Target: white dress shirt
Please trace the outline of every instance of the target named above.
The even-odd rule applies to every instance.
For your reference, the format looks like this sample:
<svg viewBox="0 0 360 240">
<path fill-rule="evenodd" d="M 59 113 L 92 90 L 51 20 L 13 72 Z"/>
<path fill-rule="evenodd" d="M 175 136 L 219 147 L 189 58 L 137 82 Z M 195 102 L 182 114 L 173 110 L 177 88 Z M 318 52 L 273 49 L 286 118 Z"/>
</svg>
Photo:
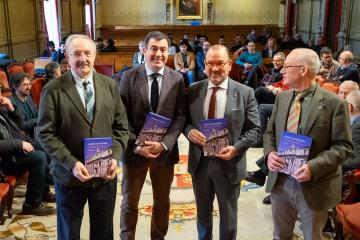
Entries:
<svg viewBox="0 0 360 240">
<path fill-rule="evenodd" d="M 85 81 L 89 82 L 88 83 L 87 87 L 91 88 L 91 89 L 93 93 L 93 97 L 95 98 L 95 93 L 93 77 L 93 71 L 91 71 L 89 75 L 85 78 L 84 79 L 77 75 L 77 73 L 72 70 L 71 71 L 71 72 L 74 78 L 79 95 L 82 101 L 84 107 L 86 108 L 85 103 L 85 98 L 83 82 Z"/>
<path fill-rule="evenodd" d="M 225 113 L 227 98 L 228 82 L 229 82 L 227 77 L 218 87 L 220 87 L 219 88 L 216 93 L 216 99 L 215 114 L 215 118 L 223 118 Z M 203 110 L 204 114 L 204 118 L 207 120 L 210 101 L 211 96 L 213 91 L 213 87 L 217 87 L 209 80 L 209 82 L 204 103 L 204 108 Z"/>
<path fill-rule="evenodd" d="M 146 77 L 147 75 L 148 85 L 148 90 L 149 104 L 151 101 L 151 86 L 153 79 L 151 75 L 155 72 L 150 69 L 145 62 Z M 163 68 L 161 68 L 159 72 L 156 73 L 158 74 L 157 78 L 159 89 L 159 97 L 160 95 L 162 86 L 164 70 L 164 66 Z"/>
</svg>

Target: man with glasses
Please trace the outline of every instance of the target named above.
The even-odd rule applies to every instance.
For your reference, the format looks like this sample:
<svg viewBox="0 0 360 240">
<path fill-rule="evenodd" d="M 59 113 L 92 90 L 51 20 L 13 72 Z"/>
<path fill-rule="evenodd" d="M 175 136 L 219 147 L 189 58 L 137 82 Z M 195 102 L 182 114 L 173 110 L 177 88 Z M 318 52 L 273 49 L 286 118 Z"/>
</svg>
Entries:
<svg viewBox="0 0 360 240">
<path fill-rule="evenodd" d="M 208 79 L 191 84 L 187 97 L 189 110 L 189 118 L 184 133 L 190 142 L 189 151 L 189 165 L 188 169 L 191 174 L 197 207 L 197 219 L 198 239 L 212 239 L 212 220 L 213 202 L 216 194 L 220 210 L 220 239 L 236 239 L 237 227 L 237 202 L 240 192 L 240 181 L 246 176 L 246 152 L 249 147 L 257 142 L 261 136 L 256 100 L 252 89 L 229 78 L 229 74 L 232 65 L 227 48 L 221 45 L 215 45 L 210 47 L 206 55 L 205 68 Z M 206 141 L 204 134 L 200 132 L 200 120 L 226 117 L 228 126 L 230 145 L 222 149 L 216 157 L 204 157 L 203 147 Z"/>
<path fill-rule="evenodd" d="M 150 235 L 152 239 L 164 239 L 168 231 L 170 203 L 169 194 L 174 175 L 174 164 L 179 161 L 179 153 L 177 140 L 185 124 L 185 91 L 183 78 L 180 73 L 173 70 L 165 65 L 168 59 L 168 50 L 170 42 L 167 36 L 163 33 L 155 31 L 147 34 L 145 38 L 145 63 L 124 73 L 121 78 L 120 85 L 120 93 L 128 115 L 130 135 L 127 149 L 123 158 L 122 199 L 120 224 L 121 232 L 119 237 L 123 240 L 134 240 L 138 215 L 138 205 L 142 188 L 149 171 L 153 193 L 153 204 Z M 135 143 L 144 125 L 147 116 L 150 111 L 164 117 L 171 119 L 171 123 L 160 142 L 148 141 L 142 146 Z"/>
<path fill-rule="evenodd" d="M 295 222 L 299 219 L 302 227 L 304 239 L 322 239 L 322 231 L 327 218 L 327 210 L 334 207 L 340 200 L 341 184 L 341 164 L 351 154 L 353 147 L 351 140 L 351 133 L 347 108 L 345 101 L 321 88 L 314 81 L 320 67 L 320 61 L 315 51 L 308 49 L 300 48 L 292 51 L 287 57 L 284 64 L 284 81 L 292 90 L 283 92 L 278 95 L 274 104 L 274 108 L 264 136 L 264 154 L 267 165 L 270 170 L 266 187 L 266 191 L 270 193 L 272 208 L 272 215 L 274 226 L 273 239 L 292 239 Z M 313 138 L 312 143 L 307 161 L 294 172 L 293 176 L 278 172 L 284 167 L 284 159 L 277 154 L 281 134 L 285 131 Z"/>
<path fill-rule="evenodd" d="M 40 103 L 38 122 L 38 139 L 43 148 L 52 157 L 51 169 L 54 177 L 56 197 L 57 215 L 57 239 L 80 239 L 80 231 L 85 203 L 88 202 L 90 221 L 90 234 L 89 239 L 113 239 L 113 216 L 116 198 L 117 178 L 117 162 L 125 149 L 128 138 L 128 128 L 126 114 L 116 84 L 112 79 L 98 73 L 93 70 L 96 52 L 96 45 L 90 38 L 84 35 L 70 35 L 66 41 L 66 58 L 70 66 L 71 70 L 57 79 L 46 84 L 42 91 L 42 99 Z M 113 158 L 105 176 L 92 178 L 84 164 L 84 138 L 98 138 L 100 137 L 111 137 Z"/>
<path fill-rule="evenodd" d="M 345 80 L 351 80 L 357 83 L 359 83 L 359 70 L 357 66 L 353 61 L 353 54 L 349 51 L 343 51 L 340 55 L 338 60 L 339 60 L 340 65 L 341 65 L 335 73 L 335 74 L 330 75 L 330 79 L 332 79 L 340 83 L 344 81 Z"/>
</svg>

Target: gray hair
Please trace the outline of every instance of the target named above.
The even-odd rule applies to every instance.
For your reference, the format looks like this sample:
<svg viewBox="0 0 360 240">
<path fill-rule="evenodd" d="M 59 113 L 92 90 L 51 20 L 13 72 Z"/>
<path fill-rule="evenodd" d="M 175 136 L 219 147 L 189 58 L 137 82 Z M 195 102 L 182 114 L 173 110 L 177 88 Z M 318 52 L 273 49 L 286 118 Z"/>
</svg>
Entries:
<svg viewBox="0 0 360 240">
<path fill-rule="evenodd" d="M 310 72 L 315 75 L 319 72 L 320 68 L 320 61 L 319 57 L 316 52 L 310 49 L 304 48 L 296 48 L 298 49 L 294 49 L 291 53 L 295 53 L 297 56 L 297 57 L 301 63 L 309 67 L 309 72 Z"/>
<path fill-rule="evenodd" d="M 286 57 L 284 53 L 282 52 L 277 52 L 273 57 L 277 56 L 281 57 L 282 60 L 285 60 Z"/>
<path fill-rule="evenodd" d="M 360 108 L 360 90 L 354 90 L 352 91 L 348 94 L 346 98 L 347 102 L 351 104 L 353 107 L 359 110 Z"/>
<path fill-rule="evenodd" d="M 359 90 L 359 85 L 355 82 L 351 80 L 347 80 L 343 81 L 340 85 L 340 87 L 343 86 L 347 85 L 353 89 L 354 90 Z"/>
<path fill-rule="evenodd" d="M 95 54 L 96 52 L 96 48 L 97 50 L 95 42 L 89 37 L 85 35 L 79 34 L 72 34 L 74 35 L 70 35 L 67 39 L 65 43 L 65 48 L 68 50 L 73 40 L 78 39 L 82 39 L 86 40 L 91 44 L 92 50 L 93 50 Z"/>
</svg>

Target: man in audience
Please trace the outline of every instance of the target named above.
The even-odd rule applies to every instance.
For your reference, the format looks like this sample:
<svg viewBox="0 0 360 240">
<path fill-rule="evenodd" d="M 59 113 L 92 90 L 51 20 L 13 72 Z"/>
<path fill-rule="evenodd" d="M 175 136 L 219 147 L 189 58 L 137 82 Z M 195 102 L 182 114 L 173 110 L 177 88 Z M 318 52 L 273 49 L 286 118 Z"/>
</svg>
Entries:
<svg viewBox="0 0 360 240">
<path fill-rule="evenodd" d="M 319 70 L 319 75 L 325 80 L 327 80 L 328 79 L 330 75 L 334 75 L 340 66 L 340 63 L 338 62 L 332 58 L 332 50 L 328 47 L 323 47 L 320 51 L 321 65 L 320 72 Z"/>
<path fill-rule="evenodd" d="M 9 99 L 4 96 L 2 96 L 0 91 L 0 114 L 1 138 L 0 143 L 1 169 L 5 174 L 19 176 L 23 175 L 25 172 L 29 172 L 25 201 L 22 207 L 22 214 L 39 216 L 50 215 L 54 213 L 55 209 L 42 203 L 41 201 L 54 202 L 55 198 L 53 194 L 49 192 L 50 189 L 48 183 L 45 183 L 47 159 L 45 152 L 39 150 L 35 150 L 31 138 L 22 133 L 24 129 L 24 120 L 21 112 L 17 107 L 13 105 Z"/>
<path fill-rule="evenodd" d="M 302 37 L 300 33 L 296 33 L 292 42 L 292 47 L 295 48 L 302 48 L 306 47 L 306 45 L 304 41 L 303 42 Z"/>
<path fill-rule="evenodd" d="M 125 149 L 128 138 L 128 131 L 126 114 L 116 84 L 112 79 L 98 73 L 93 70 L 96 52 L 96 45 L 88 36 L 75 34 L 68 37 L 66 41 L 66 57 L 72 70 L 57 79 L 48 83 L 43 89 L 38 118 L 38 139 L 44 149 L 52 158 L 51 167 L 55 183 L 57 214 L 57 239 L 80 239 L 80 231 L 85 203 L 88 202 L 90 221 L 90 239 L 113 239 L 113 216 L 115 204 L 117 183 L 117 162 Z M 111 137 L 113 158 L 105 176 L 101 177 L 92 177 L 84 164 L 84 138 L 98 138 L 100 137 Z"/>
<path fill-rule="evenodd" d="M 66 58 L 62 60 L 60 64 L 60 68 L 61 74 L 63 74 L 67 73 L 70 69 L 70 67 Z"/>
<path fill-rule="evenodd" d="M 216 194 L 220 210 L 220 239 L 236 239 L 237 233 L 237 202 L 240 192 L 240 181 L 245 177 L 246 165 L 246 152 L 250 146 L 259 140 L 261 136 L 257 111 L 257 106 L 252 89 L 236 82 L 229 78 L 229 74 L 232 64 L 227 48 L 221 45 L 215 45 L 210 47 L 206 55 L 206 72 L 208 79 L 196 83 L 190 86 L 187 98 L 189 106 L 189 121 L 185 129 L 185 134 L 190 142 L 189 151 L 189 169 L 192 179 L 197 208 L 197 219 L 198 239 L 212 239 L 212 224 L 213 202 Z M 200 121 L 205 119 L 220 118 L 228 118 L 228 125 L 230 146 L 223 148 L 216 157 L 204 157 L 203 147 L 207 139 L 200 131 Z"/>
<path fill-rule="evenodd" d="M 169 40 L 165 34 L 156 31 L 148 33 L 145 39 L 145 64 L 127 71 L 123 73 L 120 83 L 120 93 L 126 109 L 129 122 L 130 137 L 126 151 L 123 157 L 122 172 L 123 170 L 122 189 L 123 200 L 121 206 L 120 239 L 135 239 L 135 234 L 138 215 L 138 205 L 142 188 L 148 171 L 149 171 L 153 192 L 153 204 L 150 235 L 152 239 L 164 239 L 168 229 L 170 204 L 169 196 L 171 185 L 174 175 L 174 164 L 179 161 L 179 153 L 177 140 L 185 124 L 185 98 L 184 83 L 181 74 L 165 66 L 168 56 Z M 150 111 L 171 119 L 171 123 L 160 142 L 146 141 L 144 146 L 137 145 L 136 141 Z"/>
<path fill-rule="evenodd" d="M 199 80 L 203 80 L 203 79 L 207 78 L 205 70 L 205 59 L 206 53 L 208 50 L 210 46 L 210 42 L 206 40 L 205 40 L 202 45 L 202 51 L 199 51 L 196 56 L 197 73 L 198 75 Z"/>
<path fill-rule="evenodd" d="M 357 83 L 359 83 L 359 71 L 357 66 L 353 61 L 353 54 L 349 51 L 344 51 L 340 54 L 339 59 L 340 67 L 335 73 L 335 74 L 330 75 L 330 79 L 336 80 L 337 81 L 341 83 L 345 80 L 351 80 Z"/>
<path fill-rule="evenodd" d="M 136 52 L 133 57 L 132 64 L 134 68 L 135 66 L 143 64 L 145 61 L 144 50 L 145 46 L 145 42 L 144 41 L 140 41 L 142 42 L 139 42 L 139 52 Z"/>
<path fill-rule="evenodd" d="M 273 239 L 292 239 L 295 222 L 299 219 L 301 223 L 304 239 L 322 239 L 322 230 L 326 222 L 328 209 L 333 208 L 340 200 L 341 184 L 341 163 L 349 157 L 353 149 L 349 119 L 345 101 L 321 88 L 315 84 L 315 77 L 320 67 L 320 61 L 315 51 L 308 49 L 300 48 L 292 51 L 287 57 L 284 64 L 284 81 L 293 90 L 280 93 L 275 101 L 273 112 L 264 135 L 264 153 L 269 171 L 266 191 L 271 193 L 272 215 L 274 226 Z M 279 172 L 284 166 L 284 159 L 277 154 L 280 139 L 280 135 L 285 131 L 313 138 L 307 161 L 296 170 L 292 176 Z"/>
<path fill-rule="evenodd" d="M 249 41 L 247 45 L 247 51 L 243 52 L 236 61 L 236 64 L 238 64 L 243 67 L 244 67 L 244 73 L 246 74 L 247 78 L 244 84 L 249 86 L 255 90 L 258 86 L 259 85 L 258 80 L 257 71 L 262 63 L 262 58 L 260 53 L 256 51 L 255 44 L 253 41 Z"/>
<path fill-rule="evenodd" d="M 179 44 L 180 52 L 176 53 L 174 57 L 174 61 L 175 69 L 180 72 L 183 76 L 185 82 L 185 86 L 187 87 L 193 83 L 195 82 L 195 77 L 194 73 L 195 65 L 195 55 L 191 52 L 188 51 L 188 47 L 189 47 L 188 43 L 186 40 L 182 40 Z"/>
<path fill-rule="evenodd" d="M 241 37 L 238 33 L 235 37 L 234 44 L 230 49 L 230 52 L 233 53 L 243 46 L 241 41 Z"/>
<path fill-rule="evenodd" d="M 359 90 L 359 85 L 353 81 L 349 80 L 346 80 L 340 84 L 338 94 L 339 97 L 345 100 L 347 96 L 351 91 L 355 90 Z"/>
<path fill-rule="evenodd" d="M 356 169 L 360 169 L 360 92 L 358 86 L 357 89 L 352 91 L 346 96 L 346 100 L 348 104 L 350 117 L 350 121 L 352 133 L 352 139 L 354 146 L 354 150 L 353 155 L 348 158 L 347 158 L 345 162 L 343 162 L 342 167 L 343 172 L 344 172 Z"/>
</svg>

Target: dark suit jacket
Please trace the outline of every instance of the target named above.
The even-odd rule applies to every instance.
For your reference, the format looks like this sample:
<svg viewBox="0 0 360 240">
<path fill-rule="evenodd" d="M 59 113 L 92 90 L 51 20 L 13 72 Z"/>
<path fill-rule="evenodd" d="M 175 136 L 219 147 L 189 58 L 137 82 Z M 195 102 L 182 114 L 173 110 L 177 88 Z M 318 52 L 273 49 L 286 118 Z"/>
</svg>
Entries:
<svg viewBox="0 0 360 240">
<path fill-rule="evenodd" d="M 144 157 L 133 152 L 136 147 L 135 142 L 145 122 L 147 114 L 152 111 L 149 100 L 148 87 L 148 82 L 144 65 L 140 65 L 127 71 L 122 75 L 120 83 L 120 94 L 126 109 L 129 123 L 129 129 L 130 133 L 129 137 L 128 146 L 125 153 L 123 161 L 126 163 L 134 163 L 146 160 Z M 167 164 L 173 164 L 179 161 L 177 140 L 184 127 L 185 121 L 185 100 L 184 83 L 181 74 L 165 66 L 159 102 L 156 113 L 165 117 L 172 119 L 172 122 L 161 142 L 166 145 L 169 151 L 165 151 L 159 156 L 160 160 Z"/>
<path fill-rule="evenodd" d="M 357 83 L 359 83 L 359 71 L 356 64 L 351 64 L 343 68 L 338 68 L 334 75 L 330 76 L 331 79 L 335 79 L 341 82 L 345 81 L 346 80 L 351 80 Z"/>
<path fill-rule="evenodd" d="M 257 143 L 261 136 L 261 132 L 257 108 L 257 104 L 255 99 L 253 90 L 245 85 L 235 82 L 229 78 L 229 83 L 227 95 L 228 96 L 226 104 L 225 115 L 228 121 L 228 126 L 230 145 L 234 146 L 238 151 L 238 155 L 233 159 L 229 161 L 222 161 L 221 163 L 228 175 L 230 181 L 235 184 L 245 177 L 246 171 L 246 152 L 249 147 L 254 144 Z M 203 107 L 206 95 L 207 88 L 209 79 L 194 83 L 194 84 L 189 87 L 189 91 L 187 97 L 187 102 L 189 109 L 189 116 L 187 125 L 185 129 L 186 138 L 192 129 L 196 129 L 200 130 L 200 121 L 204 119 Z M 191 174 L 195 174 L 196 171 L 203 153 L 202 147 L 199 146 L 190 142 L 189 151 L 189 165 L 188 169 Z"/>
<path fill-rule="evenodd" d="M 360 169 L 360 116 L 358 116 L 354 121 L 354 122 L 351 126 L 352 135 L 352 139 L 354 147 L 354 151 L 352 155 L 343 163 L 343 169 L 349 170 L 356 169 Z"/>
<path fill-rule="evenodd" d="M 337 96 L 317 86 L 316 86 L 311 105 L 310 113 L 308 119 L 301 120 L 306 122 L 303 135 L 312 137 L 312 144 L 307 163 L 312 171 L 312 180 L 300 184 L 307 203 L 312 210 L 326 210 L 332 208 L 340 200 L 341 184 L 341 164 L 351 154 L 353 147 L 351 140 L 351 133 L 346 103 Z M 272 115 L 268 123 L 267 129 L 264 135 L 264 156 L 266 156 L 271 152 L 277 150 L 279 143 L 281 133 L 286 130 L 286 126 L 291 103 L 294 95 L 294 90 L 288 90 L 279 94 L 274 104 Z M 271 191 L 275 185 L 278 173 L 276 172 L 269 172 L 266 188 L 267 192 Z"/>
<path fill-rule="evenodd" d="M 38 110 L 37 110 L 35 105 L 30 95 L 27 97 L 25 103 L 21 102 L 21 101 L 17 96 L 15 93 L 9 98 L 11 100 L 12 104 L 17 106 L 17 108 L 21 111 L 24 116 L 24 123 L 25 127 L 24 130 L 28 131 L 29 135 L 33 137 L 33 130 L 37 123 Z M 28 106 L 31 113 L 29 114 L 27 109 L 25 109 L 26 105 Z"/>
<path fill-rule="evenodd" d="M 136 66 L 144 63 L 145 59 L 145 56 L 143 56 L 144 58 L 143 57 L 143 62 L 139 62 L 139 55 L 141 54 L 140 52 L 136 52 L 133 56 L 132 63 L 133 66 Z"/>
<path fill-rule="evenodd" d="M 64 185 L 71 185 L 84 186 L 94 184 L 101 184 L 105 180 L 98 178 L 83 183 L 73 176 L 71 171 L 77 161 L 84 162 L 84 138 L 97 137 L 113 137 L 113 155 L 114 159 L 119 160 L 121 155 L 124 151 L 128 137 L 128 131 L 126 113 L 119 94 L 115 81 L 94 71 L 93 76 L 95 92 L 95 105 L 93 121 L 92 123 L 88 120 L 85 109 L 78 92 L 71 71 L 70 71 L 57 79 L 48 83 L 43 89 L 41 98 L 38 121 L 38 139 L 43 148 L 52 157 L 51 170 L 55 179 Z"/>
</svg>

